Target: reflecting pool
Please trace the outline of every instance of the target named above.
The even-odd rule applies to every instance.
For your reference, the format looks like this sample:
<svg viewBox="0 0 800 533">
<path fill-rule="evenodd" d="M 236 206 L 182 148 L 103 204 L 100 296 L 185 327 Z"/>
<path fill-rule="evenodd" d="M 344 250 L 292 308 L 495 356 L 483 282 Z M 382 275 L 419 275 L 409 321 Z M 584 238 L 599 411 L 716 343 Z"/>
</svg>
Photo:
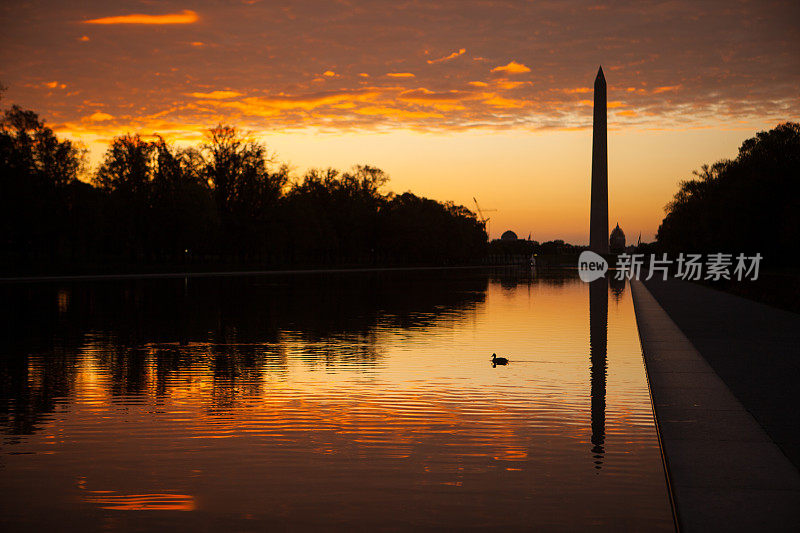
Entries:
<svg viewBox="0 0 800 533">
<path fill-rule="evenodd" d="M 125 531 L 180 529 L 243 531 L 324 529 L 329 530 L 489 529 L 518 530 L 672 530 L 672 518 L 629 289 L 602 281 L 587 285 L 570 272 L 537 274 L 523 271 L 474 269 L 281 275 L 0 285 L 4 336 L 0 349 L 0 524 L 4 530 L 71 529 Z M 510 359 L 509 365 L 492 367 L 492 353 Z"/>
</svg>

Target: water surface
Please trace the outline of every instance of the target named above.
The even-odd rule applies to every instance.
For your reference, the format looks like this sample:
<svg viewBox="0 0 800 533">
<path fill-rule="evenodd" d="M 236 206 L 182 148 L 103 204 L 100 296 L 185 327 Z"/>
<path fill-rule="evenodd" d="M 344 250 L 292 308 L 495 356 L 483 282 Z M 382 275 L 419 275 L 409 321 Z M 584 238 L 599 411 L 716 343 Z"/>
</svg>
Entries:
<svg viewBox="0 0 800 533">
<path fill-rule="evenodd" d="M 0 286 L 4 304 L 0 402 L 0 497 L 5 530 L 56 528 L 123 531 L 166 529 L 253 531 L 270 529 L 526 529 L 671 530 L 672 521 L 629 290 L 600 283 L 588 286 L 571 274 L 533 276 L 515 271 L 451 271 L 288 275 L 213 279 L 80 282 Z M 489 360 L 493 351 L 512 360 L 508 366 L 493 368 Z"/>
</svg>

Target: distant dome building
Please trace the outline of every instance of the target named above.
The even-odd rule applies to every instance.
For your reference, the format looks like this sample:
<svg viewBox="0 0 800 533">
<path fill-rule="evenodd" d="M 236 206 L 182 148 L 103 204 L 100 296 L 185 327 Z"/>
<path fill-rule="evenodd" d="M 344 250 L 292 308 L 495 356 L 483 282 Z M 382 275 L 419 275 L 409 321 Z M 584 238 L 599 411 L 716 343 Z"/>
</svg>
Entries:
<svg viewBox="0 0 800 533">
<path fill-rule="evenodd" d="M 509 231 L 504 232 L 501 236 L 501 240 L 504 241 L 514 241 L 518 240 L 518 237 L 515 232 L 509 230 Z"/>
<path fill-rule="evenodd" d="M 609 249 L 611 253 L 620 253 L 625 250 L 626 242 L 625 235 L 617 223 L 616 227 L 612 231 L 610 235 L 609 244 Z"/>
</svg>

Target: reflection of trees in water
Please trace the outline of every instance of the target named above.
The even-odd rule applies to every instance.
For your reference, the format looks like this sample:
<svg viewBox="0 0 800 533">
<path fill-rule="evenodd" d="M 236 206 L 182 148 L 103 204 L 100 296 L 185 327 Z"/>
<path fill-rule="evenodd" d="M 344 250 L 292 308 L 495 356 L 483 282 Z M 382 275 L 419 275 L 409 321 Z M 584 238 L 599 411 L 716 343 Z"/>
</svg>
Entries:
<svg viewBox="0 0 800 533">
<path fill-rule="evenodd" d="M 0 362 L 0 425 L 11 435 L 31 434 L 41 422 L 42 414 L 52 412 L 55 408 L 57 398 L 66 396 L 74 384 L 77 370 L 74 364 L 74 354 L 82 342 L 83 332 L 78 334 L 62 323 L 59 304 L 63 310 L 65 295 L 52 288 L 45 290 L 28 285 L 12 288 L 0 286 L 0 328 L 3 328 Z M 28 334 L 32 327 L 47 333 L 42 336 Z M 10 435 L 5 442 L 16 442 L 16 438 Z M 35 354 L 47 353 L 46 358 Z"/>
<path fill-rule="evenodd" d="M 142 280 L 0 286 L 0 294 L 5 304 L 1 310 L 5 357 L 0 358 L 0 425 L 11 435 L 30 434 L 55 407 L 56 399 L 74 394 L 80 357 L 91 357 L 98 370 L 108 377 L 107 393 L 112 396 L 153 394 L 157 400 L 168 396 L 172 387 L 189 387 L 199 375 L 211 383 L 209 411 L 229 409 L 241 397 L 258 396 L 265 373 L 285 377 L 290 357 L 310 366 L 325 366 L 346 360 L 368 365 L 381 357 L 375 335 L 380 328 L 432 328 L 442 318 L 463 318 L 485 299 L 486 275 L 461 271 L 408 271 L 392 272 L 215 278 L 183 280 Z"/>
<path fill-rule="evenodd" d="M 66 396 L 73 387 L 78 370 L 73 363 L 74 357 L 66 354 L 63 350 L 55 350 L 43 361 L 43 357 L 24 357 L 18 353 L 6 352 L 0 359 L 0 425 L 10 436 L 3 440 L 7 443 L 14 443 L 19 440 L 12 435 L 32 434 L 42 421 L 43 414 L 53 412 L 56 407 L 57 399 Z"/>
<path fill-rule="evenodd" d="M 560 287 L 568 284 L 581 283 L 577 275 L 577 271 L 573 270 L 571 274 L 569 270 L 560 268 L 539 268 L 533 269 L 526 265 L 507 265 L 491 268 L 491 279 L 492 283 L 500 283 L 501 287 L 505 289 L 514 289 L 520 285 L 536 285 L 540 284 L 552 287 Z"/>
<path fill-rule="evenodd" d="M 607 276 L 609 281 L 610 291 L 615 303 L 619 303 L 624 293 L 625 289 L 626 282 L 624 278 L 618 280 L 614 273 L 608 273 Z"/>
<path fill-rule="evenodd" d="M 238 349 L 234 347 L 221 347 L 215 346 L 210 349 L 210 371 L 212 375 L 210 397 L 209 412 L 225 412 L 237 406 L 237 397 L 251 397 L 259 395 L 264 366 L 264 354 L 249 347 Z"/>
</svg>

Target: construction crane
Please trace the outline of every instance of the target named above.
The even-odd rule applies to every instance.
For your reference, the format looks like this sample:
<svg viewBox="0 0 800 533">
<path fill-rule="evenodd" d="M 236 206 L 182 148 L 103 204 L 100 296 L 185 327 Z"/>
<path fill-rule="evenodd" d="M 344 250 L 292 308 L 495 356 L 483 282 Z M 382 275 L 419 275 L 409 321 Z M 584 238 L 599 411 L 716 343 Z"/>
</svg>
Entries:
<svg viewBox="0 0 800 533">
<path fill-rule="evenodd" d="M 485 216 L 484 213 L 489 212 L 497 211 L 497 209 L 481 209 L 480 205 L 475 197 L 472 197 L 477 209 L 479 219 L 484 225 L 487 231 L 487 235 L 489 234 L 488 223 L 490 219 Z"/>
</svg>

